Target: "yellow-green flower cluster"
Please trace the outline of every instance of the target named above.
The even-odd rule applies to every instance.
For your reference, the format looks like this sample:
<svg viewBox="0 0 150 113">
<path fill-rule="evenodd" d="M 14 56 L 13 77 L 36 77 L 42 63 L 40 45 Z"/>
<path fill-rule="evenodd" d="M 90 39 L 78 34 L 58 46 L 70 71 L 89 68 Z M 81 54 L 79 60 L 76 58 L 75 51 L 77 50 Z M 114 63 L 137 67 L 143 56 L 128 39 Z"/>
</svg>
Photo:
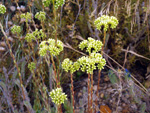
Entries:
<svg viewBox="0 0 150 113">
<path fill-rule="evenodd" d="M 32 42 L 32 40 L 35 40 L 35 35 L 34 37 L 33 33 L 27 33 L 25 37 L 25 40 L 28 42 Z"/>
<path fill-rule="evenodd" d="M 101 57 L 103 56 L 99 53 L 92 53 L 91 55 L 87 57 L 88 56 L 84 56 L 78 59 L 78 61 L 81 67 L 80 67 L 83 72 L 87 72 L 88 73 L 93 74 L 93 72 L 97 67 L 99 70 L 103 69 L 106 64 L 106 62 L 104 58 Z"/>
<path fill-rule="evenodd" d="M 0 14 L 4 14 L 6 11 L 6 7 L 4 5 L 0 4 Z"/>
<path fill-rule="evenodd" d="M 106 66 L 106 61 L 103 57 L 102 59 L 102 55 L 99 53 L 91 53 L 90 58 L 95 59 L 95 63 L 97 64 L 97 68 L 100 70 L 104 69 L 105 64 Z"/>
<path fill-rule="evenodd" d="M 63 5 L 65 2 L 65 0 L 54 0 L 54 6 L 57 10 L 58 8 L 58 7 Z M 52 0 L 42 0 L 43 5 L 46 7 L 47 7 L 51 4 L 49 3 L 53 3 L 53 1 Z"/>
<path fill-rule="evenodd" d="M 56 0 L 55 4 L 55 8 L 58 9 L 58 7 L 63 5 L 65 2 L 65 0 Z"/>
<path fill-rule="evenodd" d="M 103 56 L 99 53 L 96 52 L 99 52 L 101 49 L 102 45 L 103 45 L 101 41 L 97 40 L 92 39 L 94 38 L 89 37 L 88 40 L 86 40 L 82 41 L 79 45 L 79 49 L 80 47 L 82 51 L 85 47 L 86 49 L 86 51 L 89 52 L 89 56 L 84 56 L 78 59 L 79 65 L 80 63 L 80 68 L 83 72 L 87 72 L 88 73 L 93 74 L 93 72 L 97 67 L 99 70 L 103 69 L 106 64 L 106 62 L 104 58 L 101 57 Z"/>
<path fill-rule="evenodd" d="M 11 29 L 11 31 L 13 34 L 18 33 L 18 35 L 21 31 L 21 27 L 16 25 L 14 25 Z"/>
<path fill-rule="evenodd" d="M 42 0 L 43 5 L 46 7 L 48 7 L 50 4 L 52 0 Z"/>
<path fill-rule="evenodd" d="M 32 14 L 28 12 L 25 14 L 25 13 L 20 15 L 21 18 L 25 18 L 27 20 L 25 21 L 31 20 L 32 16 Z"/>
<path fill-rule="evenodd" d="M 25 38 L 27 41 L 28 42 L 33 42 L 31 41 L 37 39 L 35 38 L 40 39 L 45 39 L 46 38 L 46 34 L 42 31 L 42 29 L 38 31 L 38 29 L 35 30 L 35 31 L 31 33 L 27 33 Z"/>
<path fill-rule="evenodd" d="M 89 37 L 88 40 L 86 40 L 82 41 L 79 45 L 79 47 L 82 51 L 85 47 L 86 49 L 86 53 L 87 51 L 90 55 L 92 52 L 97 52 L 101 50 L 102 46 L 103 45 L 101 41 L 97 40 L 92 39 L 94 38 Z"/>
<path fill-rule="evenodd" d="M 54 90 L 54 89 L 51 91 L 49 96 L 51 97 L 52 101 L 53 102 L 58 105 L 59 105 L 63 103 L 64 103 L 65 100 L 67 100 L 67 95 L 64 93 L 63 93 L 61 88 L 57 88 L 57 89 Z"/>
<path fill-rule="evenodd" d="M 34 36 L 38 39 L 45 39 L 46 38 L 46 34 L 44 33 L 42 29 L 39 30 L 39 32 L 37 28 L 33 33 Z"/>
<path fill-rule="evenodd" d="M 42 41 L 39 46 L 40 48 L 39 52 L 40 56 L 45 56 L 47 53 L 48 50 L 52 56 L 53 54 L 54 56 L 59 55 L 59 54 L 63 49 L 63 43 L 59 40 L 57 40 L 57 47 L 54 39 L 49 39 L 46 41 Z"/>
<path fill-rule="evenodd" d="M 42 11 L 38 12 L 37 12 L 35 16 L 35 18 L 36 18 L 41 21 L 44 21 L 46 18 L 46 13 Z"/>
<path fill-rule="evenodd" d="M 104 31 L 108 31 L 107 30 L 110 24 L 110 28 L 113 28 L 111 29 L 116 28 L 117 24 L 118 26 L 118 21 L 116 17 L 112 16 L 111 17 L 106 15 L 102 15 L 102 16 L 97 18 L 94 22 L 95 25 L 98 30 L 100 30 L 102 25 L 103 27 L 104 25 Z"/>
<path fill-rule="evenodd" d="M 28 64 L 28 67 L 30 71 L 33 71 L 34 70 L 36 66 L 34 62 L 30 62 L 32 63 Z"/>
<path fill-rule="evenodd" d="M 68 58 L 64 59 L 64 61 L 62 63 L 62 67 L 66 72 L 70 71 L 70 73 L 74 73 L 75 71 L 79 70 L 80 66 L 80 64 L 77 60 L 77 62 L 73 62 L 69 59 Z"/>
<path fill-rule="evenodd" d="M 80 67 L 83 72 L 87 72 L 88 73 L 93 74 L 93 72 L 96 68 L 95 63 L 95 59 L 90 58 L 85 56 L 82 57 L 77 60 L 80 62 L 80 66 L 82 67 Z"/>
</svg>

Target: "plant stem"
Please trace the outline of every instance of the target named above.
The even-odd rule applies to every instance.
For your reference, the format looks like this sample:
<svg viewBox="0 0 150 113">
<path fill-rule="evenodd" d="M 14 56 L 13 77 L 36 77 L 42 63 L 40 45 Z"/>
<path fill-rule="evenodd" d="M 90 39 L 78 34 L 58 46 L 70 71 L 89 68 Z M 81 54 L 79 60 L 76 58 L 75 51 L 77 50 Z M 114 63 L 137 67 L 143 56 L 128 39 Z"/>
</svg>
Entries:
<svg viewBox="0 0 150 113">
<path fill-rule="evenodd" d="M 55 45 L 57 48 L 57 23 L 56 18 L 57 16 L 56 15 L 55 2 L 56 1 L 52 0 L 53 4 L 53 10 L 54 18 L 54 22 L 55 26 L 54 24 L 55 28 Z M 60 80 L 59 75 L 59 70 L 58 68 L 58 73 L 57 80 L 59 81 Z M 58 64 L 59 67 L 59 59 L 57 55 L 57 59 L 56 57 Z"/>
<path fill-rule="evenodd" d="M 98 82 L 96 96 L 97 94 L 96 103 L 99 96 L 99 86 L 100 82 L 101 70 L 99 70 L 98 73 Z M 97 104 L 98 104 L 98 103 L 97 102 Z"/>
<path fill-rule="evenodd" d="M 88 113 L 90 113 L 90 74 L 88 72 Z"/>
<path fill-rule="evenodd" d="M 54 17 L 55 29 L 55 43 L 57 47 L 57 28 L 56 17 L 56 13 L 55 4 L 54 0 L 52 0 L 53 4 L 53 11 Z"/>
<path fill-rule="evenodd" d="M 73 113 L 75 113 L 74 104 L 74 93 L 73 80 L 73 76 L 71 72 L 71 87 L 72 97 L 72 101 Z"/>
<path fill-rule="evenodd" d="M 97 89 L 96 96 L 97 94 L 96 103 L 98 105 L 99 92 L 99 87 L 101 74 L 101 70 L 99 70 L 98 75 L 98 80 Z M 105 45 L 106 35 L 106 31 L 104 31 L 104 32 L 103 45 L 101 50 L 101 54 L 103 57 L 103 53 Z"/>
<path fill-rule="evenodd" d="M 91 113 L 93 112 L 93 74 L 91 74 L 91 105 L 90 103 L 91 109 L 90 107 L 91 111 L 90 109 Z"/>
<path fill-rule="evenodd" d="M 58 80 L 57 81 L 57 76 L 56 69 L 54 61 L 52 54 L 51 53 L 51 58 L 54 71 L 56 83 L 56 86 L 59 87 Z"/>
<path fill-rule="evenodd" d="M 103 54 L 103 53 L 105 45 L 106 35 L 106 31 L 104 31 L 104 32 L 103 45 L 101 51 L 102 56 Z"/>
<path fill-rule="evenodd" d="M 41 25 L 43 30 L 43 32 L 45 32 L 44 21 L 41 21 Z"/>
<path fill-rule="evenodd" d="M 59 108 L 59 113 L 62 113 L 62 108 L 60 103 Z"/>
<path fill-rule="evenodd" d="M 45 86 L 43 79 L 41 79 L 42 80 L 42 82 L 39 82 L 39 90 L 40 91 L 43 98 L 42 98 L 45 104 L 45 106 L 48 111 L 48 113 L 51 113 L 51 110 L 48 103 L 48 99 L 46 97 L 48 96 L 46 95 L 45 90 L 43 90 L 43 87 L 48 88 Z M 37 74 L 38 74 L 38 76 L 40 78 L 40 76 L 42 76 L 42 75 L 40 75 L 40 70 L 39 69 L 41 68 L 41 65 L 38 67 L 38 69 L 37 69 Z M 40 81 L 40 79 L 38 79 Z M 42 77 L 43 78 L 43 77 Z"/>
<path fill-rule="evenodd" d="M 25 94 L 23 88 L 23 83 L 21 75 L 20 70 L 17 64 L 13 53 L 11 49 L 11 47 L 9 43 L 8 38 L 5 32 L 4 31 L 2 24 L 0 23 L 1 30 L 4 35 L 4 36 L 6 40 L 6 42 L 8 46 L 10 53 L 10 54 L 13 59 L 13 61 L 15 65 L 19 76 L 21 89 L 22 89 L 23 98 L 23 102 L 25 99 Z"/>
<path fill-rule="evenodd" d="M 28 21 L 28 20 L 26 18 L 26 30 L 28 34 L 29 32 L 28 28 L 29 30 Z"/>
</svg>

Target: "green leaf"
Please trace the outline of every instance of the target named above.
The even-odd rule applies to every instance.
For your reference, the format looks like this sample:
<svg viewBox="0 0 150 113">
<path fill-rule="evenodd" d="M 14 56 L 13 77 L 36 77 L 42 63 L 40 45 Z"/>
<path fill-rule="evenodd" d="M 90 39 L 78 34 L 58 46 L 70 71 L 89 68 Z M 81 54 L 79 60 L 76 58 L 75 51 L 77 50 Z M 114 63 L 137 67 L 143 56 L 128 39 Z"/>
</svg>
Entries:
<svg viewBox="0 0 150 113">
<path fill-rule="evenodd" d="M 144 103 L 146 102 L 142 103 L 140 110 L 140 113 L 145 113 L 146 107 L 146 103 Z"/>
<path fill-rule="evenodd" d="M 109 70 L 108 73 L 109 78 L 112 84 L 114 84 L 119 82 L 119 80 L 116 74 L 111 70 Z"/>
</svg>

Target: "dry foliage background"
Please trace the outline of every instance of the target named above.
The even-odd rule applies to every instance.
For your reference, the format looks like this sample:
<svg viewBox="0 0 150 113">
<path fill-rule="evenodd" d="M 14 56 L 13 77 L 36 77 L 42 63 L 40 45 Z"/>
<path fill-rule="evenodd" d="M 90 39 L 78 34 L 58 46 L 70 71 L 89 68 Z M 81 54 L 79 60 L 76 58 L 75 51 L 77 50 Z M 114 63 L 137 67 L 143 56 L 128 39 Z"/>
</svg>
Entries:
<svg viewBox="0 0 150 113">
<path fill-rule="evenodd" d="M 98 31 L 95 27 L 93 21 L 98 17 L 105 14 L 106 15 L 115 16 L 119 20 L 119 24 L 115 30 L 109 29 L 106 35 L 106 42 L 104 52 L 104 56 L 107 62 L 107 65 L 104 70 L 104 76 L 102 76 L 102 79 L 109 75 L 105 74 L 110 70 L 116 70 L 117 74 L 119 69 L 124 73 L 124 69 L 128 69 L 131 74 L 138 80 L 137 84 L 148 96 L 150 87 L 150 17 L 150 0 L 66 0 L 64 5 L 57 10 L 57 37 L 63 42 L 65 46 L 64 50 L 59 57 L 59 61 L 56 61 L 56 67 L 59 67 L 61 85 L 64 91 L 68 94 L 68 98 L 70 99 L 70 93 L 69 89 L 70 79 L 68 74 L 63 71 L 60 64 L 63 59 L 68 57 L 74 61 L 82 55 L 78 52 L 79 50 L 78 45 L 83 39 L 87 39 L 89 37 L 93 37 L 94 39 L 103 40 L 103 31 Z M 53 103 L 48 95 L 50 90 L 52 90 L 52 84 L 53 80 L 50 76 L 53 72 L 52 65 L 47 66 L 46 61 L 40 58 L 38 54 L 38 45 L 35 43 L 29 46 L 34 48 L 35 57 L 37 61 L 35 72 L 36 78 L 39 83 L 37 87 L 34 87 L 35 82 L 32 78 L 32 74 L 26 66 L 33 60 L 33 53 L 29 49 L 26 42 L 23 43 L 23 47 L 20 46 L 18 37 L 12 34 L 10 30 L 14 24 L 20 25 L 22 27 L 21 38 L 23 41 L 26 33 L 26 25 L 24 20 L 20 19 L 20 13 L 31 12 L 34 16 L 36 12 L 37 12 L 43 9 L 41 0 L 1 0 L 1 3 L 7 7 L 7 13 L 4 15 L 0 15 L 0 20 L 4 27 L 7 36 L 9 37 L 9 41 L 17 62 L 21 70 L 21 76 L 22 74 L 24 88 L 26 99 L 24 102 L 22 99 L 22 95 L 19 84 L 20 84 L 19 79 L 17 75 L 17 71 L 13 63 L 12 57 L 10 56 L 8 47 L 5 43 L 5 38 L 0 30 L 0 97 L 0 113 L 17 112 L 21 113 L 27 112 L 27 107 L 30 112 L 42 113 L 40 112 L 46 113 L 50 108 L 52 113 L 55 111 Z M 46 34 L 47 38 L 54 38 L 55 33 L 53 12 L 52 5 L 44 9 L 46 13 L 47 18 L 44 24 Z M 74 76 L 75 85 L 79 85 L 79 83 L 88 76 L 85 73 L 77 72 Z M 35 23 L 29 21 L 29 27 L 31 31 L 34 31 L 36 25 L 36 28 L 41 29 L 41 22 L 34 18 Z M 147 113 L 150 112 L 149 105 L 150 107 L 150 100 L 149 95 L 147 98 L 147 102 L 143 99 L 145 103 L 143 108 L 144 110 L 139 112 Z M 67 102 L 63 107 L 63 111 L 69 113 L 69 105 Z M 83 88 L 82 85 L 78 87 L 75 86 L 75 91 L 78 92 Z M 128 109 L 123 112 L 133 112 Z M 76 98 L 76 103 L 78 103 L 78 98 Z M 95 76 L 95 85 L 97 80 Z M 86 112 L 81 110 L 78 112 Z M 113 111 L 110 105 L 109 108 Z M 101 108 L 101 111 L 106 112 L 102 110 L 104 108 Z M 40 64 L 41 61 L 45 63 Z M 109 77 L 108 77 L 110 79 L 114 79 Z M 148 89 L 143 88 L 144 87 Z"/>
</svg>

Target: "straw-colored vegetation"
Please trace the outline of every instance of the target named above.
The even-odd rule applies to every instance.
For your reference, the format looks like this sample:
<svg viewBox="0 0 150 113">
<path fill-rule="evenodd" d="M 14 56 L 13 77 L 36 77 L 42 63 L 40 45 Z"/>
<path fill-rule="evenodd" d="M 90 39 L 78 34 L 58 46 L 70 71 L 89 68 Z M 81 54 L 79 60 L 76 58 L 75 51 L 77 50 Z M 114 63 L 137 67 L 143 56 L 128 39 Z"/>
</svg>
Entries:
<svg viewBox="0 0 150 113">
<path fill-rule="evenodd" d="M 150 93 L 150 28 L 150 0 L 2 0 L 0 3 L 0 82 L 0 113 L 55 113 L 94 113 L 98 112 L 103 113 L 129 113 L 133 112 L 146 113 L 150 112 L 149 104 L 150 106 Z M 111 89 L 107 87 L 111 85 Z"/>
</svg>

